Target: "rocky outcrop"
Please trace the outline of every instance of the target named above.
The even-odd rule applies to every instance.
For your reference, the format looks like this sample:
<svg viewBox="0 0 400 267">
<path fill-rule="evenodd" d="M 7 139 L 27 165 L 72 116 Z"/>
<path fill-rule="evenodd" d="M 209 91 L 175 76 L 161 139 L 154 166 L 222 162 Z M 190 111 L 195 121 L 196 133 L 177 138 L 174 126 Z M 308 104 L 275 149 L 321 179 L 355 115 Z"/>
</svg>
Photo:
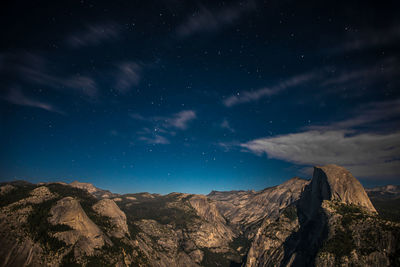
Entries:
<svg viewBox="0 0 400 267">
<path fill-rule="evenodd" d="M 385 266 L 396 265 L 396 254 L 399 250 L 399 242 L 394 240 L 400 237 L 400 229 L 397 224 L 385 221 L 379 218 L 364 189 L 358 181 L 344 168 L 334 165 L 328 165 L 320 167 L 315 167 L 313 177 L 309 185 L 304 190 L 299 199 L 294 205 L 283 209 L 278 218 L 274 220 L 265 220 L 256 234 L 248 255 L 246 266 Z M 382 236 L 385 240 L 379 240 L 378 236 Z"/>
<path fill-rule="evenodd" d="M 57 202 L 57 204 L 51 208 L 50 213 L 49 222 L 54 225 L 66 225 L 72 228 L 74 230 L 65 231 L 57 233 L 53 236 L 63 241 L 68 245 L 75 245 L 75 254 L 82 255 L 82 251 L 84 255 L 92 255 L 96 248 L 100 248 L 108 241 L 101 230 L 99 228 L 86 214 L 77 200 L 71 197 L 65 197 Z"/>
<path fill-rule="evenodd" d="M 113 200 L 109 199 L 103 199 L 99 201 L 93 206 L 93 208 L 99 215 L 104 216 L 109 218 L 112 225 L 111 231 L 111 235 L 112 235 L 118 238 L 121 238 L 125 236 L 129 236 L 128 226 L 127 224 L 126 217 L 125 213 L 120 210 L 120 209 Z"/>
<path fill-rule="evenodd" d="M 17 266 L 41 266 L 43 251 L 41 247 L 30 239 L 26 239 L 20 242 L 15 242 L 12 237 L 7 238 L 7 237 L 2 236 L 2 240 L 0 243 L 2 249 L 0 249 L 0 254 L 1 266 L 8 266 L 12 267 Z"/>
<path fill-rule="evenodd" d="M 204 220 L 201 226 L 190 234 L 190 235 L 198 247 L 219 248 L 228 247 L 228 243 L 236 236 L 230 227 L 228 227 L 225 219 L 219 212 L 214 202 L 210 201 L 206 196 L 200 195 L 194 195 L 190 197 L 189 202 L 196 211 L 197 215 Z"/>
<path fill-rule="evenodd" d="M 137 244 L 149 260 L 148 266 L 158 266 L 162 267 L 177 266 L 198 266 L 197 262 L 203 259 L 198 257 L 203 256 L 192 252 L 196 251 L 188 248 L 182 243 L 183 235 L 182 231 L 176 231 L 171 225 L 163 225 L 154 220 L 141 220 L 136 224 L 142 231 L 137 237 Z"/>
<path fill-rule="evenodd" d="M 347 204 L 353 204 L 362 207 L 371 212 L 376 212 L 376 211 L 362 185 L 349 171 L 342 167 L 335 165 L 327 165 L 315 167 L 312 182 L 312 194 L 314 201 L 326 200 L 337 201 Z"/>
<path fill-rule="evenodd" d="M 92 194 L 98 191 L 99 189 L 92 184 L 90 183 L 86 183 L 75 181 L 73 183 L 72 181 L 69 185 L 73 187 L 85 190 L 90 193 Z"/>
<path fill-rule="evenodd" d="M 375 209 L 360 183 L 344 168 L 334 165 L 316 167 L 311 181 L 294 178 L 280 185 L 259 191 L 249 191 L 211 192 L 208 196 L 179 193 L 172 193 L 164 196 L 146 193 L 116 195 L 87 184 L 75 182 L 73 189 L 70 185 L 59 183 L 46 183 L 35 185 L 20 181 L 1 185 L 0 204 L 0 266 L 68 266 L 76 264 L 89 266 L 223 266 L 400 266 L 400 223 L 376 213 Z M 394 205 L 398 199 L 396 186 L 390 186 L 368 191 L 377 205 L 378 212 L 386 211 L 381 207 L 387 204 L 396 220 Z"/>
<path fill-rule="evenodd" d="M 257 231 L 253 242 L 247 256 L 246 266 L 278 266 L 283 260 L 287 252 L 283 245 L 285 242 L 293 233 L 298 231 L 300 227 L 298 219 L 296 215 L 296 211 L 294 206 L 289 207 L 293 213 L 291 217 L 288 213 L 282 213 L 278 218 L 265 220 Z"/>
<path fill-rule="evenodd" d="M 41 246 L 33 241 L 23 230 L 29 214 L 32 210 L 29 206 L 21 209 L 16 209 L 17 205 L 9 205 L 11 206 L 2 208 L 0 212 L 0 266 L 4 267 L 25 266 L 41 266 L 45 262 L 49 262 Z"/>
<path fill-rule="evenodd" d="M 52 199 L 56 197 L 56 194 L 54 194 L 45 186 L 41 186 L 36 188 L 29 194 L 32 195 L 24 200 L 29 203 L 38 204 L 48 200 Z"/>
<path fill-rule="evenodd" d="M 86 183 L 75 181 L 69 184 L 69 185 L 75 188 L 77 188 L 82 189 L 86 191 L 97 198 L 101 199 L 108 198 L 118 197 L 118 194 L 111 193 L 111 192 L 107 190 L 103 190 L 94 186 L 94 185 L 90 183 Z"/>
<path fill-rule="evenodd" d="M 231 224 L 239 225 L 245 229 L 255 223 L 259 222 L 266 217 L 276 217 L 279 213 L 279 211 L 299 199 L 302 192 L 309 181 L 295 177 L 278 186 L 267 188 L 259 192 L 251 191 L 212 192 L 207 196 L 210 198 L 217 201 L 216 204 L 218 209 Z"/>
</svg>

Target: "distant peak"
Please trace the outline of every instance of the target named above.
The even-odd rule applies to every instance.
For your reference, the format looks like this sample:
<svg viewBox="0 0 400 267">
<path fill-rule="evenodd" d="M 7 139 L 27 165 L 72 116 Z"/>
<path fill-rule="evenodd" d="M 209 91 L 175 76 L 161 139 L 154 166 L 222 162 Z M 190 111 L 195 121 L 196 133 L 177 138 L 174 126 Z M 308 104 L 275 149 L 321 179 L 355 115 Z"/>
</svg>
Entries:
<svg viewBox="0 0 400 267">
<path fill-rule="evenodd" d="M 69 184 L 69 185 L 73 187 L 86 190 L 90 193 L 93 193 L 99 190 L 99 189 L 94 186 L 94 185 L 90 183 L 86 183 L 77 181 L 75 181 Z"/>
<path fill-rule="evenodd" d="M 278 186 L 282 187 L 293 186 L 301 184 L 301 185 L 305 184 L 309 182 L 310 181 L 296 176 L 286 181 L 279 185 Z"/>
</svg>

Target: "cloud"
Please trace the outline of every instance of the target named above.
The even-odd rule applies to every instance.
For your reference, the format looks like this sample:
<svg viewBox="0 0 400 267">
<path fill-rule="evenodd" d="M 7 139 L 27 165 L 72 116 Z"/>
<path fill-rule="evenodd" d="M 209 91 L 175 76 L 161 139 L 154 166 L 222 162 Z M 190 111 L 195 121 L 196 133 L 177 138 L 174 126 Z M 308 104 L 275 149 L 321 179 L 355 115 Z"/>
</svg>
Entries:
<svg viewBox="0 0 400 267">
<path fill-rule="evenodd" d="M 137 113 L 132 113 L 128 115 L 133 119 L 141 121 L 146 121 L 152 123 L 158 130 L 162 132 L 167 129 L 171 129 L 186 130 L 188 127 L 190 122 L 196 119 L 198 114 L 193 110 L 183 110 L 179 112 L 172 114 L 169 116 L 158 116 L 146 117 L 141 115 Z"/>
<path fill-rule="evenodd" d="M 251 103 L 259 100 L 263 98 L 270 97 L 279 94 L 288 89 L 303 85 L 313 81 L 313 88 L 319 88 L 324 90 L 315 91 L 315 96 L 322 95 L 335 94 L 343 89 L 352 89 L 345 93 L 355 95 L 360 94 L 365 94 L 365 88 L 372 88 L 377 82 L 390 81 L 391 86 L 396 86 L 398 83 L 395 77 L 399 73 L 400 69 L 399 61 L 393 57 L 388 57 L 371 66 L 363 67 L 363 68 L 347 70 L 345 69 L 337 72 L 335 68 L 326 66 L 316 71 L 312 71 L 291 77 L 270 87 L 266 87 L 251 91 L 241 91 L 222 100 L 225 107 L 232 107 L 241 104 Z"/>
<path fill-rule="evenodd" d="M 382 134 L 365 133 L 361 134 L 353 134 L 349 131 L 343 130 L 332 130 L 324 132 L 318 131 L 309 131 L 266 138 L 261 138 L 242 144 L 241 146 L 256 154 L 267 154 L 269 158 L 279 159 L 301 165 L 321 165 L 333 163 L 348 167 L 356 176 L 367 177 L 394 176 L 400 174 L 400 133 Z"/>
<path fill-rule="evenodd" d="M 137 113 L 132 113 L 128 115 L 133 119 L 138 120 L 145 120 L 147 119 L 143 116 Z"/>
<path fill-rule="evenodd" d="M 182 131 L 187 130 L 191 122 L 197 118 L 196 112 L 193 110 L 184 110 L 177 113 L 172 114 L 169 116 L 160 116 L 146 117 L 141 115 L 137 113 L 133 113 L 129 115 L 132 119 L 150 124 L 152 126 L 144 127 L 139 131 L 137 133 L 139 136 L 138 140 L 143 141 L 149 144 L 169 144 L 170 142 L 169 137 L 175 136 L 177 131 Z"/>
<path fill-rule="evenodd" d="M 366 30 L 359 32 L 355 32 L 350 29 L 348 36 L 348 40 L 344 43 L 330 50 L 333 54 L 347 52 L 359 51 L 372 48 L 379 47 L 396 44 L 396 43 L 400 42 L 400 25 L 394 25 L 385 29 L 372 29 Z"/>
<path fill-rule="evenodd" d="M 355 116 L 349 119 L 344 120 L 326 125 L 319 125 L 307 127 L 310 130 L 314 130 L 323 131 L 339 129 L 349 129 L 359 127 L 361 126 L 366 127 L 371 124 L 375 125 L 376 124 L 390 123 L 392 119 L 400 118 L 400 99 L 395 99 L 387 101 L 379 102 L 374 102 L 362 105 L 354 112 Z M 380 126 L 374 128 L 391 129 L 397 129 L 394 127 L 378 127 Z"/>
<path fill-rule="evenodd" d="M 143 136 L 139 137 L 139 140 L 144 141 L 149 144 L 170 144 L 170 142 L 166 137 L 159 135 L 155 135 L 151 137 L 147 137 Z"/>
<path fill-rule="evenodd" d="M 399 100 L 392 101 L 380 102 L 366 104 L 357 110 L 359 114 L 353 118 L 333 123 L 326 126 L 312 126 L 301 132 L 282 135 L 271 137 L 260 138 L 240 144 L 242 148 L 258 155 L 266 154 L 270 158 L 278 159 L 300 165 L 321 165 L 333 163 L 345 166 L 356 176 L 368 178 L 374 178 L 387 177 L 392 178 L 400 175 L 400 133 L 397 128 L 392 128 L 392 132 L 383 132 L 379 133 L 368 131 L 361 132 L 354 129 L 361 126 L 366 128 L 370 123 L 375 123 L 373 130 L 379 128 L 378 124 L 383 124 L 382 120 L 398 120 L 400 116 Z"/>
<path fill-rule="evenodd" d="M 230 96 L 223 100 L 223 104 L 227 107 L 231 107 L 237 105 L 251 102 L 256 101 L 262 98 L 278 94 L 288 88 L 297 86 L 305 83 L 316 77 L 316 73 L 305 73 L 307 74 L 298 75 L 290 78 L 274 86 L 270 87 L 263 88 L 253 91 L 244 91 L 240 92 L 235 95 Z"/>
<path fill-rule="evenodd" d="M 48 103 L 33 99 L 23 94 L 21 90 L 19 88 L 15 88 L 10 90 L 9 94 L 4 97 L 5 100 L 13 104 L 18 105 L 37 108 L 52 112 L 58 113 L 64 115 L 66 114 L 54 106 Z"/>
<path fill-rule="evenodd" d="M 351 86 L 363 84 L 371 84 L 381 79 L 391 79 L 399 73 L 400 69 L 398 60 L 394 58 L 387 58 L 379 62 L 374 63 L 374 65 L 358 69 L 348 70 L 344 70 L 338 73 L 334 72 L 335 75 L 332 77 L 328 77 L 320 84 L 324 87 L 333 86 Z"/>
<path fill-rule="evenodd" d="M 225 129 L 233 133 L 234 132 L 236 131 L 231 127 L 231 126 L 228 120 L 226 119 L 224 119 L 220 125 L 221 128 L 224 129 Z"/>
<path fill-rule="evenodd" d="M 136 63 L 132 62 L 125 62 L 118 65 L 118 70 L 115 76 L 116 81 L 115 85 L 115 89 L 119 91 L 119 92 L 123 94 L 128 92 L 133 86 L 137 86 L 139 84 L 140 80 L 140 73 L 142 68 Z"/>
<path fill-rule="evenodd" d="M 197 117 L 195 112 L 192 110 L 185 110 L 175 114 L 168 118 L 165 118 L 165 122 L 166 122 L 164 126 L 167 128 L 173 127 L 178 129 L 183 130 L 187 129 L 189 123 Z"/>
<path fill-rule="evenodd" d="M 66 41 L 69 46 L 73 48 L 78 48 L 98 45 L 104 42 L 109 41 L 117 40 L 120 36 L 121 31 L 119 25 L 112 23 L 107 23 L 109 24 L 88 25 L 82 31 L 74 33 L 67 37 Z"/>
<path fill-rule="evenodd" d="M 74 89 L 87 96 L 90 98 L 96 98 L 98 94 L 98 90 L 96 82 L 91 77 L 85 76 L 76 75 L 69 78 L 61 78 L 59 81 L 60 85 L 65 87 Z"/>
<path fill-rule="evenodd" d="M 221 142 L 213 143 L 217 146 L 221 148 L 225 152 L 229 152 L 236 149 L 241 146 L 241 143 L 237 141 L 232 141 L 230 142 Z"/>
<path fill-rule="evenodd" d="M 89 98 L 90 99 L 95 99 L 98 95 L 98 90 L 97 85 L 94 79 L 88 76 L 82 75 L 73 75 L 65 77 L 56 74 L 49 70 L 50 63 L 43 57 L 30 53 L 26 53 L 22 54 L 9 54 L 4 57 L 6 57 L 5 61 L 8 67 L 7 69 L 2 68 L 1 71 L 6 73 L 10 77 L 17 74 L 19 81 L 23 81 L 40 85 L 53 89 L 66 92 L 76 92 Z"/>
<path fill-rule="evenodd" d="M 200 11 L 192 15 L 182 24 L 177 28 L 176 32 L 179 38 L 183 38 L 188 37 L 197 33 L 202 32 L 210 32 L 217 31 L 223 27 L 232 24 L 238 20 L 242 16 L 247 12 L 255 9 L 255 1 L 249 1 L 245 3 L 240 2 L 239 4 L 233 5 L 216 10 L 210 10 L 204 7 L 201 8 Z"/>
</svg>

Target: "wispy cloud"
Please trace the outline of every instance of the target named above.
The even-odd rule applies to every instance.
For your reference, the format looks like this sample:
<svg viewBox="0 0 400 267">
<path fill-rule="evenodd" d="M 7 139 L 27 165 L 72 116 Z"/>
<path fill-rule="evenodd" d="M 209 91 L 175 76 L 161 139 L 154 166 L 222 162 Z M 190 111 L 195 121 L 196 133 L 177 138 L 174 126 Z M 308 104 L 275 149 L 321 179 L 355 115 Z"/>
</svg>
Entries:
<svg viewBox="0 0 400 267">
<path fill-rule="evenodd" d="M 145 122 L 151 125 L 149 127 L 147 126 L 142 128 L 141 130 L 137 132 L 139 136 L 138 140 L 143 141 L 149 144 L 169 144 L 170 142 L 169 138 L 176 135 L 176 131 L 182 131 L 187 130 L 191 122 L 197 118 L 197 113 L 193 110 L 184 110 L 177 113 L 172 114 L 169 116 L 158 116 L 146 117 L 136 113 L 130 114 L 130 117 L 133 119 Z"/>
<path fill-rule="evenodd" d="M 165 122 L 164 127 L 168 128 L 173 127 L 178 129 L 183 130 L 187 129 L 189 124 L 192 120 L 196 119 L 196 113 L 192 110 L 184 110 L 169 117 L 165 118 Z"/>
<path fill-rule="evenodd" d="M 10 76 L 15 74 L 19 76 L 19 81 L 33 83 L 57 90 L 67 92 L 74 92 L 92 99 L 96 98 L 98 95 L 98 89 L 95 80 L 91 77 L 83 75 L 72 75 L 64 77 L 49 70 L 50 63 L 43 57 L 29 53 L 22 54 L 11 54 L 7 55 L 5 60 L 8 66 L 8 70 L 0 69 L 4 71 L 11 73 Z"/>
<path fill-rule="evenodd" d="M 14 88 L 9 91 L 9 93 L 3 98 L 7 101 L 13 104 L 18 105 L 37 108 L 45 110 L 51 112 L 59 113 L 60 114 L 65 115 L 65 113 L 59 109 L 52 105 L 48 103 L 33 99 L 33 98 L 29 97 L 22 92 L 19 88 Z"/>
<path fill-rule="evenodd" d="M 159 135 L 155 135 L 150 137 L 142 136 L 138 138 L 141 141 L 143 141 L 149 144 L 170 144 L 170 142 L 166 137 Z"/>
<path fill-rule="evenodd" d="M 267 138 L 261 138 L 242 144 L 241 146 L 256 154 L 267 154 L 269 158 L 273 158 L 283 160 L 301 165 L 314 165 L 334 163 L 347 167 L 354 172 L 355 176 L 366 177 L 382 177 L 395 176 L 400 174 L 400 159 L 398 158 L 400 154 L 400 133 L 384 134 L 374 134 L 370 133 L 358 134 L 353 135 L 350 131 L 342 130 L 331 130 L 326 132 L 318 131 L 309 131 Z"/>
<path fill-rule="evenodd" d="M 216 10 L 211 10 L 203 7 L 196 13 L 192 15 L 182 24 L 177 28 L 176 32 L 179 38 L 184 38 L 190 36 L 197 33 L 204 32 L 210 32 L 217 31 L 223 27 L 232 24 L 238 20 L 242 16 L 247 12 L 253 10 L 256 6 L 254 1 L 249 1 L 245 2 L 241 2 L 237 4 L 229 6 L 224 7 Z"/>
<path fill-rule="evenodd" d="M 314 83 L 312 87 L 322 89 L 314 92 L 315 96 L 321 95 L 326 96 L 330 94 L 335 94 L 343 89 L 347 89 L 346 95 L 350 94 L 354 96 L 361 94 L 365 94 L 365 88 L 371 88 L 379 82 L 389 81 L 392 86 L 400 84 L 395 78 L 400 71 L 400 65 L 398 59 L 393 57 L 387 57 L 371 65 L 351 69 L 325 66 L 319 70 L 312 71 L 302 74 L 293 76 L 283 81 L 269 87 L 265 87 L 251 91 L 240 91 L 233 95 L 227 97 L 221 101 L 227 107 L 232 107 L 241 104 L 251 103 L 267 97 L 271 97 L 279 94 L 289 89 L 304 85 L 310 82 Z"/>
<path fill-rule="evenodd" d="M 329 51 L 332 53 L 340 53 L 358 51 L 373 48 L 386 46 L 396 44 L 400 42 L 400 25 L 397 24 L 385 29 L 373 29 L 363 30 L 355 32 L 349 29 L 349 33 L 347 37 L 347 41 L 340 45 L 335 47 Z"/>
<path fill-rule="evenodd" d="M 325 87 L 338 86 L 346 86 L 346 87 L 359 85 L 364 83 L 368 85 L 379 80 L 386 79 L 390 79 L 399 73 L 400 69 L 399 63 L 396 58 L 387 58 L 383 60 L 378 62 L 371 66 L 366 66 L 361 68 L 349 70 L 343 67 L 341 71 L 335 71 L 333 75 L 328 76 L 321 82 L 321 86 Z"/>
<path fill-rule="evenodd" d="M 146 120 L 146 118 L 138 113 L 132 113 L 128 115 L 133 119 L 138 120 Z"/>
<path fill-rule="evenodd" d="M 140 75 L 142 68 L 137 63 L 131 62 L 124 62 L 117 65 L 117 71 L 115 75 L 116 82 L 115 83 L 115 89 L 119 92 L 123 94 L 129 92 L 132 87 L 138 85 L 140 81 Z"/>
<path fill-rule="evenodd" d="M 356 109 L 352 118 L 328 124 L 329 125 L 322 125 L 310 126 L 306 128 L 309 130 L 313 130 L 324 131 L 342 129 L 353 129 L 362 126 L 366 127 L 372 124 L 376 126 L 377 123 L 381 125 L 385 123 L 390 123 L 391 120 L 398 118 L 400 118 L 400 99 L 396 99 L 387 101 L 379 102 L 374 102 L 361 105 L 357 110 Z M 396 130 L 396 127 L 374 127 L 377 128 Z"/>
<path fill-rule="evenodd" d="M 267 87 L 263 88 L 253 91 L 245 91 L 239 92 L 235 95 L 232 95 L 223 100 L 223 104 L 227 107 L 231 107 L 237 105 L 251 102 L 256 101 L 262 98 L 270 96 L 275 95 L 291 87 L 298 86 L 307 82 L 318 76 L 317 74 L 312 72 L 313 73 L 308 73 L 292 77 L 271 87 Z"/>
<path fill-rule="evenodd" d="M 221 122 L 220 127 L 223 129 L 225 129 L 233 133 L 234 132 L 236 131 L 231 127 L 231 126 L 228 120 L 226 118 Z"/>
<path fill-rule="evenodd" d="M 300 165 L 310 165 L 336 163 L 344 166 L 350 169 L 356 176 L 377 178 L 382 177 L 394 177 L 400 175 L 400 134 L 397 129 L 393 129 L 392 132 L 383 132 L 379 133 L 368 131 L 361 132 L 354 129 L 360 126 L 366 126 L 371 123 L 382 123 L 381 120 L 389 118 L 395 119 L 400 117 L 399 100 L 385 102 L 373 103 L 364 106 L 358 111 L 363 113 L 350 119 L 338 122 L 325 126 L 312 126 L 302 132 L 288 134 L 271 137 L 259 138 L 239 145 L 248 151 L 259 155 L 266 154 L 270 158 L 278 159 L 294 163 Z"/>
<path fill-rule="evenodd" d="M 106 23 L 108 24 L 87 25 L 84 30 L 75 33 L 68 36 L 66 40 L 67 44 L 73 48 L 77 48 L 89 46 L 93 46 L 101 44 L 102 42 L 111 41 L 118 39 L 120 35 L 121 30 L 118 24 L 112 23 Z"/>
</svg>

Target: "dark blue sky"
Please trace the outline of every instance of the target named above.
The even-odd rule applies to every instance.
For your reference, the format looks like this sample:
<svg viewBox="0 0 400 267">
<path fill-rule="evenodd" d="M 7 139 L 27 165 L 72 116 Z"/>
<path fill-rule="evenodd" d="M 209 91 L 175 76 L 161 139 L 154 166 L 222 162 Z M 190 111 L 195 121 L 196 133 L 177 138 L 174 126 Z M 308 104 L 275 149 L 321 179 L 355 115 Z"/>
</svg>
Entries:
<svg viewBox="0 0 400 267">
<path fill-rule="evenodd" d="M 207 193 L 212 190 L 259 189 L 278 184 L 294 176 L 309 178 L 313 165 L 335 163 L 346 167 L 367 186 L 391 183 L 400 184 L 400 32 L 399 5 L 394 1 L 379 3 L 375 1 L 195 1 L 161 0 L 157 1 L 36 1 L 5 1 L 0 8 L 1 35 L 0 50 L 0 181 L 22 179 L 34 182 L 45 181 L 83 181 L 119 193 L 147 191 L 161 193 L 176 191 L 194 193 Z"/>
</svg>

